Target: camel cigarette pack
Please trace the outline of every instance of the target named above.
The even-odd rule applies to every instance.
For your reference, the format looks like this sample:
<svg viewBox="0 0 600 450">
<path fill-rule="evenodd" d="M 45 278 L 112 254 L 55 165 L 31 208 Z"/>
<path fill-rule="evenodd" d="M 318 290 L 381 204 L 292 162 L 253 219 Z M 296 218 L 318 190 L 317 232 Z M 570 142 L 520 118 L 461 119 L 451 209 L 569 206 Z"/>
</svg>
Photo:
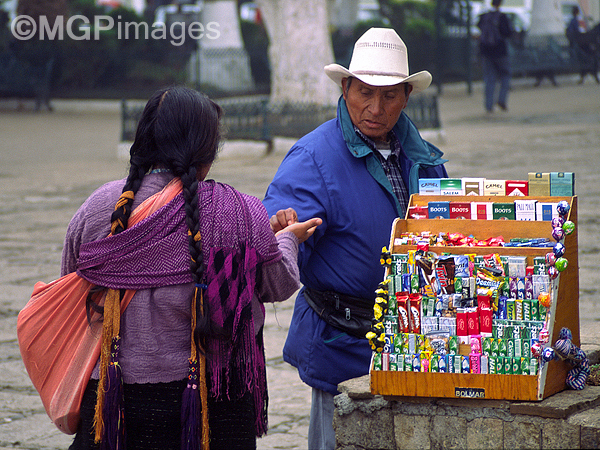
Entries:
<svg viewBox="0 0 600 450">
<path fill-rule="evenodd" d="M 419 179 L 419 195 L 440 195 L 440 183 L 442 181 L 438 178 L 426 178 L 422 179 Z"/>
<path fill-rule="evenodd" d="M 505 186 L 505 180 L 501 180 L 485 179 L 484 184 L 484 195 L 491 196 L 504 196 L 506 191 Z"/>
</svg>

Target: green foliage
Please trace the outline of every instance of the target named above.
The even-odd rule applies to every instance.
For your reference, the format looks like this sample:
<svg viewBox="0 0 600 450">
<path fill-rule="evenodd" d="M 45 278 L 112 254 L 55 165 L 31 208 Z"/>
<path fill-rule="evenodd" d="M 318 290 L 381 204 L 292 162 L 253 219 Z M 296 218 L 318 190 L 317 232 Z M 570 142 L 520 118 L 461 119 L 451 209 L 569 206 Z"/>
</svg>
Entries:
<svg viewBox="0 0 600 450">
<path fill-rule="evenodd" d="M 394 29 L 402 36 L 412 36 L 420 38 L 431 37 L 435 35 L 435 11 L 436 5 L 435 0 L 428 0 L 424 1 L 416 0 L 380 0 L 382 14 L 387 17 Z"/>
<path fill-rule="evenodd" d="M 155 88 L 176 83 L 183 82 L 186 74 L 186 66 L 191 50 L 189 46 L 185 48 L 172 45 L 169 38 L 163 39 L 152 39 L 152 24 L 147 22 L 133 10 L 121 7 L 109 10 L 97 6 L 94 0 L 73 0 L 70 5 L 72 15 L 83 15 L 89 19 L 91 38 L 83 40 L 71 39 L 68 35 L 60 44 L 61 75 L 56 86 L 59 92 L 94 90 L 100 89 L 113 90 L 117 93 L 129 89 L 153 92 Z M 114 21 L 114 27 L 109 30 L 100 30 L 99 39 L 95 39 L 94 20 L 96 16 L 110 16 Z M 134 24 L 140 24 L 137 31 Z M 106 27 L 107 21 L 100 24 Z"/>
</svg>

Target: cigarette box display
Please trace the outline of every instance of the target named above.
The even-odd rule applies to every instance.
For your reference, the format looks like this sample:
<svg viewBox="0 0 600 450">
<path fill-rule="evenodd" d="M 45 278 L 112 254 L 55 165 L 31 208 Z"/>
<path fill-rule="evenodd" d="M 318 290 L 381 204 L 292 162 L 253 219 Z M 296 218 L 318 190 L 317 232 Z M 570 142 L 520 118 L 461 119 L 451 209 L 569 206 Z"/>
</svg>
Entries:
<svg viewBox="0 0 600 450">
<path fill-rule="evenodd" d="M 439 261 L 454 254 L 455 261 L 461 260 L 462 255 L 485 260 L 492 253 L 497 253 L 509 273 L 519 275 L 525 270 L 524 276 L 517 280 L 517 297 L 519 281 L 525 287 L 520 298 L 512 300 L 512 316 L 520 315 L 521 319 L 493 319 L 491 334 L 489 327 L 489 309 L 478 310 L 475 317 L 468 307 L 455 317 L 431 316 L 438 308 L 433 299 L 424 295 L 421 303 L 420 332 L 440 332 L 448 327 L 442 325 L 442 320 L 454 319 L 458 321 L 451 332 L 454 339 L 446 339 L 447 353 L 443 358 L 436 356 L 422 342 L 423 334 L 405 333 L 412 350 L 423 349 L 418 356 L 402 352 L 405 371 L 395 370 L 394 358 L 390 358 L 387 371 L 381 370 L 383 358 L 374 353 L 374 365 L 370 375 L 371 394 L 387 396 L 445 398 L 464 398 L 466 392 L 477 392 L 476 399 L 539 401 L 565 389 L 565 381 L 571 366 L 565 361 L 554 360 L 544 364 L 538 364 L 538 358 L 532 355 L 531 346 L 540 339 L 542 327 L 547 327 L 551 342 L 555 342 L 562 327 L 571 329 L 574 345 L 580 345 L 578 295 L 579 291 L 577 229 L 565 238 L 565 258 L 569 260 L 569 267 L 552 281 L 545 272 L 543 263 L 548 247 L 449 247 L 430 245 L 428 251 L 436 253 Z M 552 228 L 549 223 L 537 220 L 491 220 L 437 219 L 396 219 L 392 227 L 389 252 L 414 256 L 417 245 L 402 243 L 401 236 L 412 233 L 457 234 L 492 237 L 502 235 L 507 243 L 513 239 L 551 239 Z M 564 200 L 570 203 L 569 220 L 577 224 L 577 197 L 527 196 L 524 200 L 550 204 Z M 514 203 L 514 196 L 448 196 L 449 202 L 498 203 Z M 431 196 L 411 195 L 410 206 L 424 206 L 435 200 Z M 551 292 L 550 308 L 545 309 L 537 301 L 536 292 Z M 472 344 L 473 333 L 480 335 L 481 352 Z M 528 275 L 531 280 L 533 294 L 527 292 Z M 461 336 L 464 327 L 472 335 Z M 508 257 L 517 267 L 511 269 Z M 447 267 L 446 278 L 453 276 Z M 455 303 L 450 300 L 446 307 Z M 453 294 L 442 294 L 452 298 Z"/>
</svg>

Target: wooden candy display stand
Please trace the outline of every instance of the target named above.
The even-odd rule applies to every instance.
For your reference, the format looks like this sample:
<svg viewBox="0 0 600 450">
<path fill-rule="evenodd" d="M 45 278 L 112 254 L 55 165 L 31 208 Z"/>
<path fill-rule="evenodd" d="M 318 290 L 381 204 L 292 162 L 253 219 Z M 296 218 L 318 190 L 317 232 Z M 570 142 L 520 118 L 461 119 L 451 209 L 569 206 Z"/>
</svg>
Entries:
<svg viewBox="0 0 600 450">
<path fill-rule="evenodd" d="M 474 398 L 533 401 L 541 400 L 566 388 L 565 379 L 571 367 L 566 361 L 552 361 L 543 365 L 536 375 L 467 374 L 459 373 L 435 373 L 371 370 L 370 377 L 371 393 L 389 396 Z M 576 225 L 573 233 L 565 237 L 564 243 L 566 250 L 564 256 L 568 261 L 568 266 L 553 283 L 549 325 L 550 345 L 557 339 L 561 328 L 566 327 L 572 331 L 574 345 L 580 346 L 579 318 L 578 240 L 577 235 L 577 197 L 450 196 L 427 196 L 415 194 L 411 196 L 410 206 L 427 206 L 429 201 L 474 202 L 512 202 L 516 199 L 529 199 L 541 202 L 557 203 L 563 199 L 570 204 L 568 219 Z M 512 238 L 551 238 L 552 228 L 550 221 L 483 220 L 452 219 L 397 219 L 393 224 L 389 249 L 391 253 L 406 253 L 410 250 L 416 250 L 416 246 L 396 244 L 396 239 L 406 232 L 460 233 L 482 239 L 501 236 L 508 242 Z M 446 252 L 453 254 L 473 254 L 484 255 L 492 253 L 510 256 L 527 256 L 527 265 L 533 265 L 533 258 L 546 255 L 551 249 L 547 247 L 442 247 L 432 246 L 429 250 L 439 254 Z"/>
</svg>

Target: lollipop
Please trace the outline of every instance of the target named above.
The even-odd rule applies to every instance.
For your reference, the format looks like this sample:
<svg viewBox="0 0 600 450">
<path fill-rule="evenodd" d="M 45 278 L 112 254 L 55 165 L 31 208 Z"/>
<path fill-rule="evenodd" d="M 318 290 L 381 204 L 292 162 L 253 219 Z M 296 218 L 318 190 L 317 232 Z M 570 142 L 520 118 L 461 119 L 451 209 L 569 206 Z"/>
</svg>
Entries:
<svg viewBox="0 0 600 450">
<path fill-rule="evenodd" d="M 564 230 L 565 235 L 569 235 L 573 232 L 575 228 L 575 224 L 571 221 L 566 221 L 562 226 L 563 232 Z"/>
<path fill-rule="evenodd" d="M 564 238 L 565 232 L 562 227 L 558 226 L 559 227 L 554 227 L 552 233 L 552 237 L 557 241 L 559 241 Z"/>
<path fill-rule="evenodd" d="M 562 257 L 561 257 L 556 260 L 555 265 L 556 269 L 560 272 L 564 271 L 567 267 L 568 265 L 568 261 L 566 258 Z"/>
<path fill-rule="evenodd" d="M 558 258 L 564 255 L 565 251 L 566 250 L 564 245 L 563 244 L 558 242 L 553 248 L 553 251 L 556 257 Z"/>
<path fill-rule="evenodd" d="M 555 266 L 550 266 L 548 269 L 548 275 L 551 280 L 553 280 L 557 278 L 560 272 L 559 271 Z"/>
<path fill-rule="evenodd" d="M 562 227 L 565 222 L 565 221 L 563 218 L 559 217 L 553 217 L 551 221 L 552 227 L 554 228 L 558 227 Z"/>
<path fill-rule="evenodd" d="M 564 200 L 561 201 L 557 203 L 557 211 L 559 215 L 563 217 L 567 215 L 570 209 L 570 206 L 568 202 Z"/>
<path fill-rule="evenodd" d="M 538 300 L 540 304 L 546 308 L 549 308 L 551 305 L 551 298 L 548 292 L 541 292 L 538 296 Z"/>
<path fill-rule="evenodd" d="M 539 341 L 541 344 L 545 344 L 549 342 L 549 333 L 548 329 L 544 326 L 545 327 L 541 329 L 539 333 Z"/>
<path fill-rule="evenodd" d="M 545 347 L 542 353 L 542 359 L 546 362 L 553 361 L 551 360 L 555 359 L 555 353 L 553 348 L 549 347 L 546 348 Z"/>
</svg>

